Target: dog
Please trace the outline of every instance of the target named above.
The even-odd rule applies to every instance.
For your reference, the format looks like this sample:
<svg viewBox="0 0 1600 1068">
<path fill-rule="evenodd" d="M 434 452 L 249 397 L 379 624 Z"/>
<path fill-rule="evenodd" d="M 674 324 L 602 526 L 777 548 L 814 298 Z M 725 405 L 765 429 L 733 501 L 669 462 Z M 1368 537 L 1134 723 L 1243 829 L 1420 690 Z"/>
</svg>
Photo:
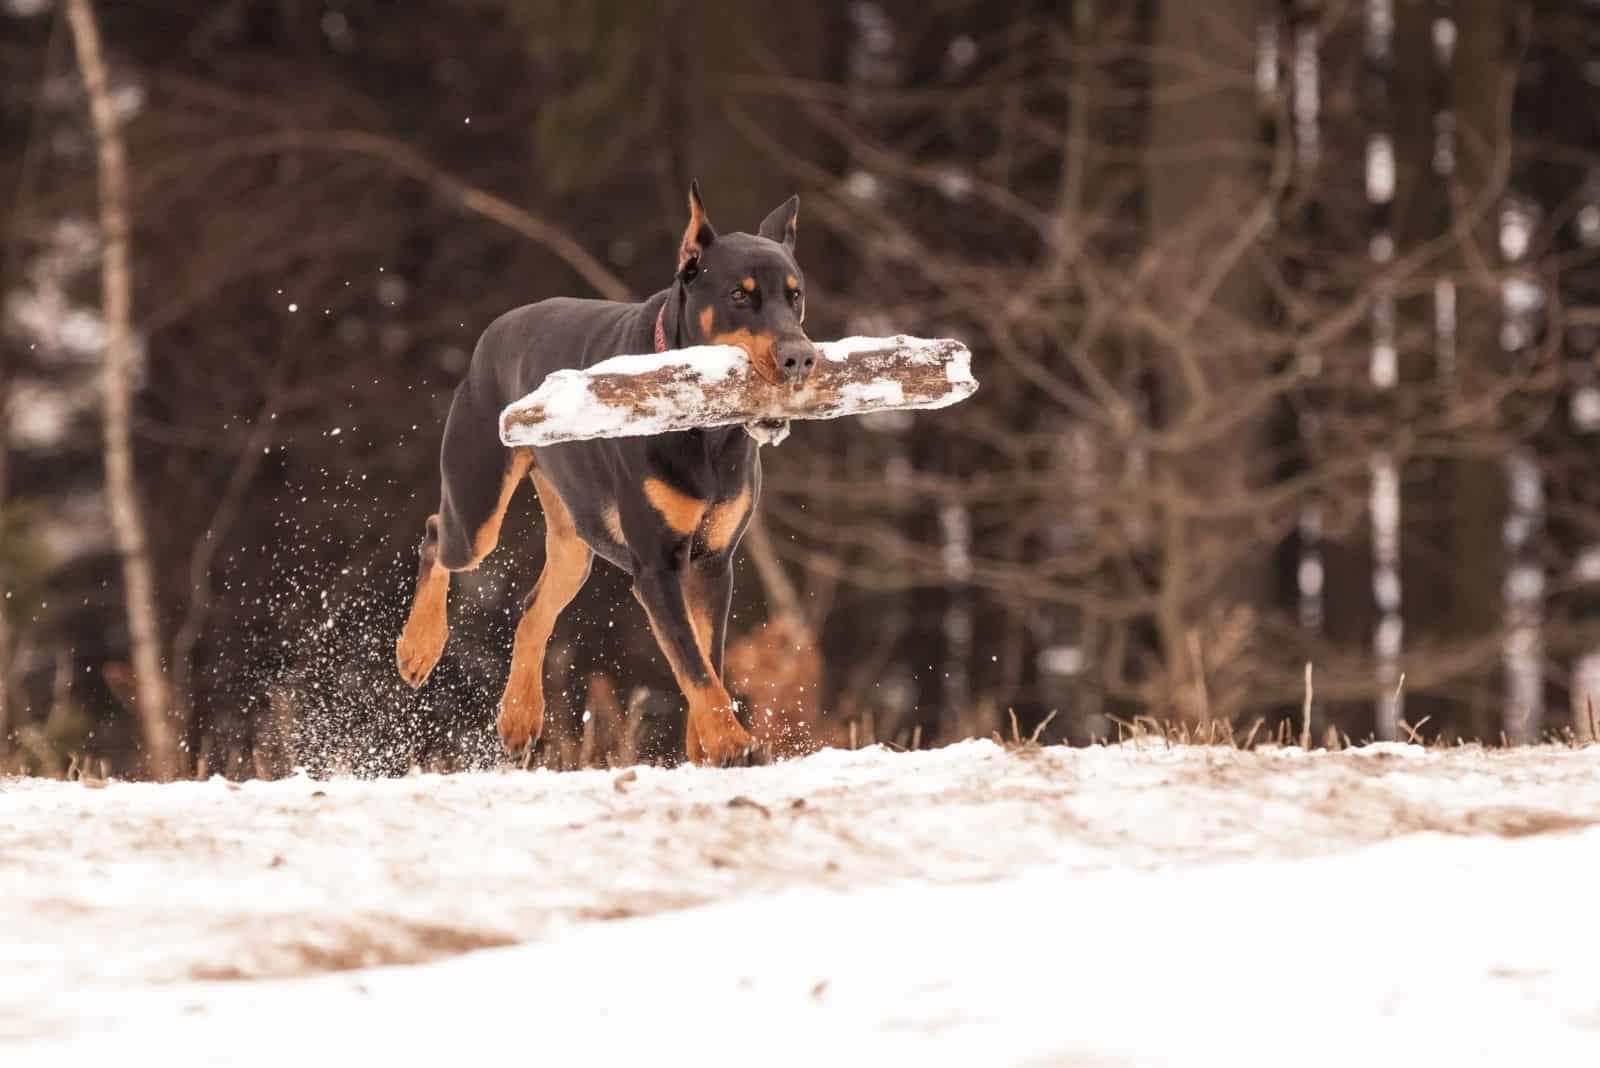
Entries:
<svg viewBox="0 0 1600 1068">
<path fill-rule="evenodd" d="M 497 437 L 502 407 L 534 390 L 553 370 L 585 367 L 614 355 L 716 344 L 742 347 L 759 377 L 776 386 L 799 388 L 808 380 L 818 353 L 802 327 L 805 313 L 804 277 L 795 257 L 799 200 L 793 196 L 767 216 L 756 233 L 715 233 L 696 183 L 690 183 L 687 220 L 671 285 L 640 303 L 553 297 L 503 314 L 483 332 L 448 413 L 440 455 L 441 497 L 438 510 L 426 520 L 414 598 L 396 649 L 400 676 L 420 688 L 439 659 L 448 637 L 447 604 L 451 573 L 475 569 L 496 546 L 506 508 L 524 478 L 532 481 L 545 516 L 546 559 L 516 629 L 509 675 L 498 713 L 497 731 L 507 753 L 522 754 L 539 738 L 544 721 L 543 660 L 557 618 L 582 588 L 596 555 L 625 571 L 689 707 L 684 748 L 690 761 L 718 766 L 754 763 L 766 758 L 737 717 L 721 673 L 732 586 L 732 560 L 762 492 L 759 446 L 787 434 L 786 422 L 509 449 Z"/>
</svg>

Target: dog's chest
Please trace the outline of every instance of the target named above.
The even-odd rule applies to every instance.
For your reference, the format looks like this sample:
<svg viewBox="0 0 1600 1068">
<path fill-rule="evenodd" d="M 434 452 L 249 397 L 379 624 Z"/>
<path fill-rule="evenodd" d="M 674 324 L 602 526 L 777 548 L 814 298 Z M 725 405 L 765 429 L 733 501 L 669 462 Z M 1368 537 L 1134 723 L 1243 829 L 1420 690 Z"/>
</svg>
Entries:
<svg viewBox="0 0 1600 1068">
<path fill-rule="evenodd" d="M 653 473 L 689 496 L 713 504 L 735 497 L 758 477 L 759 450 L 755 442 L 739 426 L 708 431 L 695 431 L 664 436 L 660 440 L 660 447 L 651 451 L 648 464 Z"/>
<path fill-rule="evenodd" d="M 694 556 L 726 552 L 736 541 L 752 513 L 760 487 L 759 452 L 754 442 L 739 427 L 726 432 L 687 435 L 653 457 L 652 476 L 646 480 L 645 491 L 651 505 L 675 534 L 690 541 Z"/>
</svg>

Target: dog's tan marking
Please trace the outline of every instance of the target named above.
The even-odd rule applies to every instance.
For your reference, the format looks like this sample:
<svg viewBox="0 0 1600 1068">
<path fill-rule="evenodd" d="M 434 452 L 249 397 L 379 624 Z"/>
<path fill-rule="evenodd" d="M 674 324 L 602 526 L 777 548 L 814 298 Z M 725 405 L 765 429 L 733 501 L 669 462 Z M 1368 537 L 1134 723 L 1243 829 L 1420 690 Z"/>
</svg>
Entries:
<svg viewBox="0 0 1600 1068">
<path fill-rule="evenodd" d="M 532 478 L 544 512 L 546 527 L 546 561 L 516 630 L 510 670 L 497 721 L 497 730 L 507 751 L 516 753 L 537 739 L 542 731 L 545 704 L 542 674 L 548 640 L 561 613 L 574 598 L 589 575 L 593 554 L 579 537 L 568 507 L 542 473 L 534 468 Z"/>
<path fill-rule="evenodd" d="M 644 484 L 644 492 L 652 507 L 661 515 L 667 526 L 677 534 L 686 536 L 692 534 L 699 526 L 707 508 L 707 502 L 682 493 L 658 478 L 647 478 Z"/>
<path fill-rule="evenodd" d="M 683 595 L 698 649 L 708 668 L 712 664 L 711 651 L 713 632 L 712 610 L 707 590 L 698 572 L 691 568 L 685 571 L 683 577 Z"/>
<path fill-rule="evenodd" d="M 701 534 L 705 545 L 711 552 L 721 552 L 729 546 L 751 509 L 751 489 L 747 486 L 734 498 L 719 503 L 709 508 L 701 528 Z"/>
<path fill-rule="evenodd" d="M 711 650 L 713 635 L 713 622 L 711 616 L 711 607 L 698 573 L 691 569 L 684 572 L 683 591 L 687 609 L 699 653 L 705 665 L 709 668 L 712 663 Z M 691 714 L 686 718 L 685 749 L 687 759 L 698 763 L 705 758 L 695 720 L 695 715 Z"/>
<path fill-rule="evenodd" d="M 735 714 L 733 700 L 719 680 L 713 680 L 709 685 L 699 686 L 691 684 L 680 673 L 678 681 L 689 703 L 689 727 L 686 731 L 686 744 L 691 730 L 700 752 L 687 751 L 690 761 L 720 766 L 731 763 L 753 747 L 753 739 L 739 722 Z"/>
<path fill-rule="evenodd" d="M 682 271 L 691 260 L 698 260 L 703 252 L 704 243 L 702 239 L 709 236 L 710 226 L 706 211 L 694 187 L 690 187 L 689 198 L 690 217 L 681 241 L 678 270 Z"/>
<path fill-rule="evenodd" d="M 448 638 L 447 602 L 451 575 L 438 561 L 437 529 L 438 519 L 436 515 L 429 518 L 429 540 L 420 560 L 419 573 L 412 604 L 401 635 L 397 642 L 397 664 L 403 679 L 413 688 L 420 687 L 426 680 L 439 659 Z"/>
<path fill-rule="evenodd" d="M 741 280 L 740 285 L 743 290 L 748 293 L 753 293 L 756 288 L 756 280 L 751 276 L 747 276 Z"/>
<path fill-rule="evenodd" d="M 531 463 L 531 453 L 526 448 L 512 450 L 503 479 L 500 495 L 494 511 L 473 536 L 473 561 L 463 570 L 474 570 L 489 553 L 496 547 L 503 520 L 511 499 L 520 481 L 527 473 Z"/>
<path fill-rule="evenodd" d="M 787 288 L 792 291 L 799 289 L 799 284 L 797 278 L 792 275 L 788 275 L 785 280 Z"/>
<path fill-rule="evenodd" d="M 447 603 L 451 572 L 438 561 L 438 514 L 429 518 L 428 546 L 421 559 L 418 579 L 407 621 L 397 642 L 397 663 L 403 679 L 414 688 L 422 685 L 439 659 L 448 637 Z M 531 451 L 520 448 L 509 451 L 500 491 L 494 510 L 472 537 L 472 558 L 462 570 L 474 570 L 497 545 L 501 526 L 512 496 L 531 463 Z"/>
<path fill-rule="evenodd" d="M 621 523 L 618 507 L 613 503 L 602 508 L 602 521 L 607 533 L 616 544 L 626 545 Z"/>
<path fill-rule="evenodd" d="M 776 363 L 775 340 L 771 334 L 756 334 L 745 328 L 715 335 L 710 340 L 710 344 L 734 345 L 743 349 L 758 375 L 770 384 L 781 385 L 785 383 Z"/>
<path fill-rule="evenodd" d="M 704 752 L 702 748 L 698 732 L 695 727 L 694 716 L 686 716 L 685 739 L 685 753 L 688 760 L 695 763 L 701 762 L 704 758 Z"/>
<path fill-rule="evenodd" d="M 708 336 L 712 333 L 714 318 L 714 309 L 708 307 L 700 313 L 699 320 L 701 331 L 703 336 Z"/>
</svg>

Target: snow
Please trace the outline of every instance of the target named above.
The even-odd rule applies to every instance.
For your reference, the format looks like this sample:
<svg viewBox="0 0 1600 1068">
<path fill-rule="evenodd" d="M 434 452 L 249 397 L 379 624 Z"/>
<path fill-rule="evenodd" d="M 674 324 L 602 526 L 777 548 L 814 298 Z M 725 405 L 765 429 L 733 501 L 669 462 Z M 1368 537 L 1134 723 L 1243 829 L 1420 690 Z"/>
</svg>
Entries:
<svg viewBox="0 0 1600 1068">
<path fill-rule="evenodd" d="M 895 348 L 908 345 L 912 349 L 903 357 L 909 362 L 928 358 L 924 353 L 916 349 L 915 344 L 924 340 L 901 335 L 889 337 L 852 336 L 829 342 L 820 343 L 817 347 L 822 358 L 832 362 L 844 362 L 863 353 Z"/>
<path fill-rule="evenodd" d="M 416 775 L 402 780 L 90 785 L 0 780 L 0 1061 L 31 1065 L 358 1063 L 535 1055 L 571 1064 L 688 1063 L 1139 1064 L 1586 1064 L 1600 1039 L 1600 933 L 1592 920 L 1600 857 L 1600 749 L 1437 750 L 1389 744 L 1339 754 L 1174 747 L 1150 740 L 1113 747 L 1008 751 L 985 741 L 914 753 L 829 751 L 769 768 Z"/>
<path fill-rule="evenodd" d="M 977 383 L 971 369 L 970 360 L 955 360 L 946 365 L 947 380 L 952 384 L 963 388 L 951 392 L 958 398 L 966 396 L 976 391 Z"/>
<path fill-rule="evenodd" d="M 554 373 L 582 378 L 586 375 L 612 373 L 635 374 L 663 367 L 681 367 L 694 373 L 699 380 L 707 382 L 720 381 L 748 366 L 748 361 L 742 349 L 728 345 L 705 345 L 659 353 L 615 356 L 594 364 L 585 371 L 567 371 Z"/>
<path fill-rule="evenodd" d="M 906 403 L 902 383 L 890 380 L 847 384 L 839 393 L 840 403 L 849 409 L 861 411 L 896 408 Z"/>
</svg>

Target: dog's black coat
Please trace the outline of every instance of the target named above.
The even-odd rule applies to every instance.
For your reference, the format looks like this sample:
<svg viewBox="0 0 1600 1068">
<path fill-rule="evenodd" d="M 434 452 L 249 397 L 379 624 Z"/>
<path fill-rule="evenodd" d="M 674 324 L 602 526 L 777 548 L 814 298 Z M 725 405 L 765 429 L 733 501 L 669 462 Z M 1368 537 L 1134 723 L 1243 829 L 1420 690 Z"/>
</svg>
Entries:
<svg viewBox="0 0 1600 1068">
<path fill-rule="evenodd" d="M 401 671 L 414 684 L 422 683 L 438 654 L 416 656 L 412 630 L 426 609 L 424 592 L 442 573 L 474 568 L 494 546 L 507 502 L 525 471 L 538 487 L 547 521 L 547 562 L 526 610 L 552 622 L 587 576 L 589 551 L 628 572 L 664 651 L 691 701 L 690 757 L 696 757 L 695 702 L 701 698 L 722 702 L 720 677 L 734 553 L 761 492 L 759 446 L 743 426 L 571 443 L 528 449 L 507 449 L 498 439 L 498 417 L 505 405 L 535 390 L 552 370 L 584 367 L 615 355 L 713 343 L 744 346 L 758 372 L 776 384 L 804 381 L 815 355 L 803 331 L 803 277 L 794 256 L 798 200 L 794 197 L 771 214 L 756 234 L 715 235 L 694 188 L 674 283 L 639 304 L 556 297 L 499 316 L 484 332 L 450 407 L 441 450 L 441 501 L 424 534 L 417 600 L 400 645 Z M 502 707 L 501 736 L 513 748 L 525 743 L 516 730 L 507 733 L 507 707 L 515 703 L 522 630 Z M 542 721 L 541 665 L 532 666 L 536 720 Z M 560 592 L 544 591 L 558 565 L 574 572 L 555 576 Z M 541 661 L 548 628 L 530 639 Z M 731 756 L 706 743 L 707 757 L 721 762 Z M 566 519 L 588 552 L 568 542 Z M 696 625 L 709 622 L 709 634 L 697 639 Z"/>
<path fill-rule="evenodd" d="M 498 417 L 505 405 L 533 391 L 552 370 L 584 367 L 617 354 L 652 352 L 656 316 L 674 294 L 676 286 L 637 304 L 559 297 L 513 310 L 498 318 L 482 335 L 466 377 L 456 391 L 448 417 L 441 454 L 440 562 L 453 571 L 473 565 L 473 538 L 498 505 L 508 456 L 498 437 Z M 710 430 L 568 443 L 532 449 L 535 465 L 550 480 L 572 513 L 580 535 L 596 554 L 631 574 L 663 564 L 681 547 L 641 492 L 646 477 L 655 476 L 691 498 L 716 502 L 735 498 L 744 486 L 759 493 L 760 465 L 757 444 L 741 426 Z M 619 544 L 608 530 L 602 512 L 607 505 L 616 506 L 628 544 Z M 702 342 L 668 340 L 673 349 Z M 668 339 L 680 336 L 674 323 L 666 328 Z"/>
</svg>

